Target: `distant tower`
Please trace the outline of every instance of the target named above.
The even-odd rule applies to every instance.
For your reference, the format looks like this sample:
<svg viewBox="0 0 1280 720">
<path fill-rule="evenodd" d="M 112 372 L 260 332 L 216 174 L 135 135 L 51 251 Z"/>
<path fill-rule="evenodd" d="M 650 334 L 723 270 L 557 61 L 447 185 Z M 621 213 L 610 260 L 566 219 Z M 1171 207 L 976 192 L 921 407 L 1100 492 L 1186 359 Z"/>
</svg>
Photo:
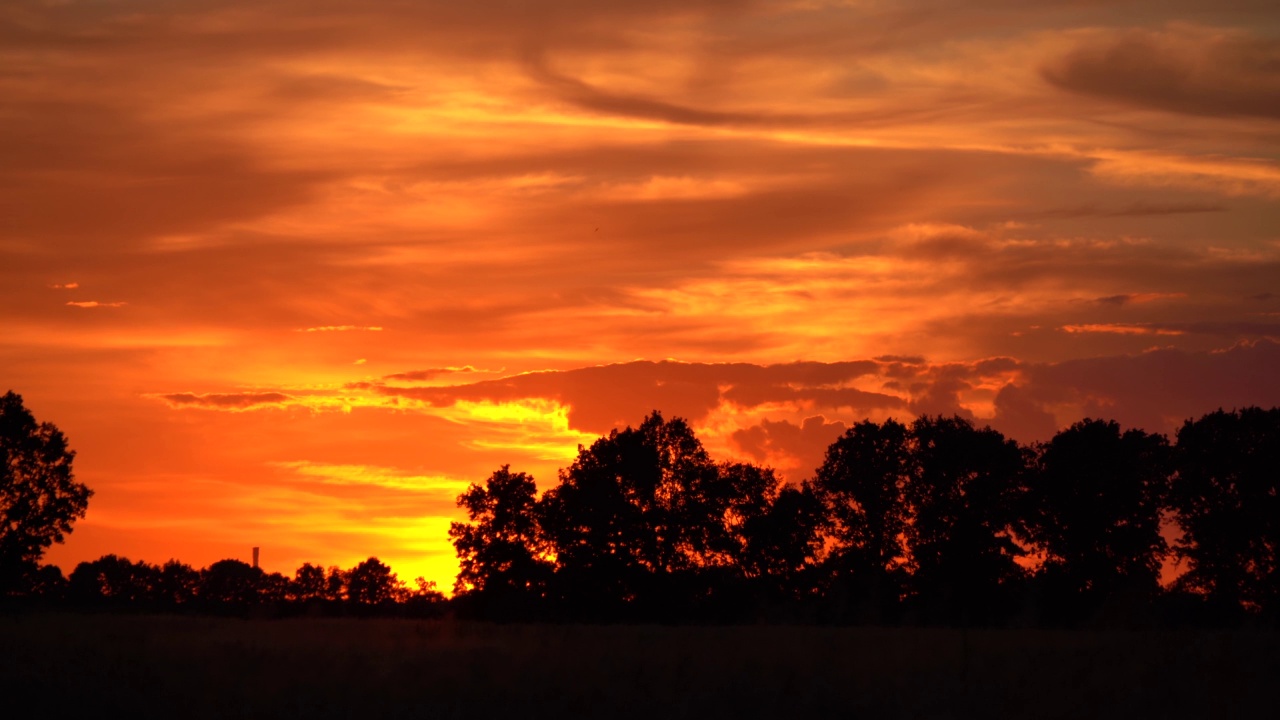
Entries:
<svg viewBox="0 0 1280 720">
<path fill-rule="evenodd" d="M 252 565 L 254 569 L 258 569 L 259 565 L 259 559 L 260 547 L 252 547 Z"/>
</svg>

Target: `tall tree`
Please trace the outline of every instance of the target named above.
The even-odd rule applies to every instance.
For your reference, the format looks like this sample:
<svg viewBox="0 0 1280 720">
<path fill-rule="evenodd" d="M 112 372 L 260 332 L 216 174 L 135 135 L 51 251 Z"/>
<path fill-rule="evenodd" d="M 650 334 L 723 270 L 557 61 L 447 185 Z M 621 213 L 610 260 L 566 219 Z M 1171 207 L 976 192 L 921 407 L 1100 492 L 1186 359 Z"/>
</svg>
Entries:
<svg viewBox="0 0 1280 720">
<path fill-rule="evenodd" d="M 1160 532 L 1161 512 L 1168 485 L 1169 447 L 1165 436 L 1132 429 L 1123 432 L 1116 422 L 1088 419 L 1071 426 L 1040 446 L 1034 470 L 1028 476 L 1028 516 L 1030 537 L 1046 558 L 1040 574 L 1048 593 L 1076 604 L 1063 610 L 1069 619 L 1082 617 L 1114 601 L 1138 602 L 1158 592 L 1159 571 L 1168 547 Z"/>
<path fill-rule="evenodd" d="M 903 491 L 914 470 L 913 460 L 907 427 L 891 419 L 882 424 L 866 421 L 854 425 L 828 447 L 823 465 L 818 470 L 813 485 L 825 505 L 829 526 L 829 551 L 827 565 L 831 573 L 837 615 L 855 614 L 860 621 L 880 622 L 892 611 L 902 591 L 905 552 L 902 541 L 908 525 L 908 516 Z"/>
<path fill-rule="evenodd" d="M 678 578 L 687 578 L 691 571 L 710 563 L 730 545 L 725 525 L 719 471 L 685 421 L 675 418 L 666 422 L 657 411 L 645 418 L 638 428 L 617 429 L 581 451 L 572 465 L 560 473 L 560 485 L 546 492 L 540 505 L 543 529 L 557 565 L 556 584 L 563 598 L 586 612 L 618 613 L 628 606 L 677 602 L 670 596 Z"/>
<path fill-rule="evenodd" d="M 1184 534 L 1175 549 L 1178 556 L 1189 564 L 1181 580 L 1182 586 L 1206 595 L 1217 608 L 1259 610 L 1273 617 L 1280 615 L 1280 407 L 1267 410 L 1252 407 L 1228 413 L 1221 410 L 1184 423 L 1177 435 L 1175 450 L 1175 473 L 1169 500 Z"/>
<path fill-rule="evenodd" d="M 17 584 L 22 575 L 35 570 L 43 553 L 51 544 L 62 542 L 76 520 L 84 516 L 92 492 L 84 484 L 75 482 L 72 473 L 72 463 L 75 453 L 69 449 L 64 434 L 50 422 L 37 423 L 32 414 L 24 407 L 21 396 L 11 391 L 0 397 L 0 482 L 0 595 Z"/>
<path fill-rule="evenodd" d="M 915 467 L 903 491 L 913 517 L 906 530 L 913 571 L 910 584 L 915 594 L 915 602 L 925 622 L 968 623 L 993 621 L 1012 609 L 1011 604 L 1019 589 L 1014 586 L 1024 573 L 1016 559 L 1025 553 L 1013 538 L 1024 531 L 1020 518 L 1024 456 L 1018 445 L 991 428 L 977 429 L 966 419 L 922 416 L 910 426 Z"/>
<path fill-rule="evenodd" d="M 512 473 L 508 465 L 503 465 L 481 485 L 473 483 L 457 500 L 458 505 L 467 511 L 469 523 L 451 523 L 449 534 L 456 549 L 460 567 L 454 589 L 457 594 L 474 596 L 488 606 L 487 615 L 497 611 L 496 606 L 501 605 L 504 612 L 516 612 L 519 605 L 532 605 L 543 595 L 551 567 L 544 555 L 537 513 L 537 491 L 534 479 L 525 473 Z"/>
</svg>

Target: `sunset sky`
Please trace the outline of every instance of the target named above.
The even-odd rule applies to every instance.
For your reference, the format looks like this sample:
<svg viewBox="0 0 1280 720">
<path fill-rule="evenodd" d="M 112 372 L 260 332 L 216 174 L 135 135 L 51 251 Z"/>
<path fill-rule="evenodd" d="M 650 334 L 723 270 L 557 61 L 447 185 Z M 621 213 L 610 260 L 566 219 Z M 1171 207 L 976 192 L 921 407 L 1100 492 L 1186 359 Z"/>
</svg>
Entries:
<svg viewBox="0 0 1280 720">
<path fill-rule="evenodd" d="M 45 555 L 65 570 L 109 552 L 155 563 L 174 557 L 199 567 L 261 546 L 264 569 L 291 574 L 304 561 L 347 567 L 375 554 L 400 574 L 451 585 L 457 565 L 446 535 L 457 493 L 503 464 L 532 473 L 544 490 L 584 444 L 655 409 L 687 418 L 715 457 L 767 463 L 790 481 L 808 478 L 842 428 L 856 420 L 956 412 L 1030 442 L 1089 415 L 1165 433 L 1218 406 L 1280 405 L 1280 20 L 1274 0 L 1051 2 L 918 0 L 399 2 L 356 0 L 8 0 L 0 6 L 0 391 L 18 391 L 37 418 L 60 426 L 77 452 L 75 475 L 96 492 L 70 539 Z"/>
</svg>

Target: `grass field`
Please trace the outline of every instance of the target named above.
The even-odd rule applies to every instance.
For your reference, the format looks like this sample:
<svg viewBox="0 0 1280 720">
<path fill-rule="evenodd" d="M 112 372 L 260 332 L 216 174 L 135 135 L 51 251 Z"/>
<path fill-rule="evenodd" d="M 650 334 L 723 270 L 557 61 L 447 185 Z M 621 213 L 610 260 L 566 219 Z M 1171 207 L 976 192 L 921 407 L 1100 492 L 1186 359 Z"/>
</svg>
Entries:
<svg viewBox="0 0 1280 720">
<path fill-rule="evenodd" d="M 502 626 L 442 621 L 315 619 L 260 621 L 180 617 L 48 614 L 0 616 L 0 717 L 239 718 L 606 718 L 829 717 L 1195 718 L 1280 717 L 1280 637 L 1273 633 L 978 631 L 935 630 L 798 627 Z M 14 713 L 29 704 L 44 711 Z"/>
</svg>

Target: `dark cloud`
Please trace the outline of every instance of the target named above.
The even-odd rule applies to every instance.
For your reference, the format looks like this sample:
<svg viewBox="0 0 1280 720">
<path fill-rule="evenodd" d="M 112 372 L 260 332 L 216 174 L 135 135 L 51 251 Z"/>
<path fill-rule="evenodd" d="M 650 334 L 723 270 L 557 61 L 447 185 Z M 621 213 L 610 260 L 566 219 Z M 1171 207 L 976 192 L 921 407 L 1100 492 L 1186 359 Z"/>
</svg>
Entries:
<svg viewBox="0 0 1280 720">
<path fill-rule="evenodd" d="M 1137 30 L 1110 34 L 1085 41 L 1066 55 L 1042 68 L 1042 76 L 1051 83 L 1066 90 L 1131 104 L 1193 115 L 1227 116 L 1238 115 L 1280 118 L 1280 41 L 1235 30 L 1227 31 L 1188 27 L 1176 27 L 1166 31 Z"/>
<path fill-rule="evenodd" d="M 941 378 L 929 383 L 915 386 L 913 396 L 908 407 L 911 413 L 916 415 L 951 416 L 959 416 L 973 421 L 975 415 L 969 410 L 961 405 L 960 393 L 972 389 L 970 384 L 956 378 Z"/>
<path fill-rule="evenodd" d="M 1054 415 L 1041 407 L 1026 389 L 1011 383 L 1004 386 L 997 394 L 994 401 L 996 414 L 989 424 L 996 429 L 1023 442 L 1048 441 L 1059 429 Z"/>
<path fill-rule="evenodd" d="M 792 471 L 784 474 L 787 480 L 795 482 L 808 477 L 822 464 L 827 447 L 846 431 L 847 425 L 841 421 L 829 422 L 822 416 L 814 416 L 805 419 L 798 425 L 789 421 L 776 421 L 764 420 L 760 424 L 735 431 L 731 437 L 733 443 L 757 462 L 775 464 L 784 463 Z"/>
<path fill-rule="evenodd" d="M 175 407 L 191 407 L 224 410 L 245 410 L 286 404 L 297 400 L 294 396 L 276 392 L 259 393 L 200 394 L 186 393 L 165 394 L 158 397 Z"/>
<path fill-rule="evenodd" d="M 426 381 L 434 379 L 443 375 L 468 374 L 480 372 L 470 365 L 461 367 L 450 367 L 432 368 L 391 374 L 383 376 L 383 380 L 392 382 L 419 381 Z"/>
<path fill-rule="evenodd" d="M 1280 343 L 1264 340 L 1237 345 L 1226 351 L 1191 352 L 1175 349 L 1160 349 L 1138 354 L 1028 365 L 1024 367 L 1024 382 L 1016 397 L 1005 398 L 1007 419 L 1012 420 L 1013 414 L 1068 405 L 1084 408 L 1085 413 L 1117 420 L 1123 424 L 1161 432 L 1173 432 L 1182 421 L 1221 408 L 1231 409 L 1253 405 L 1280 406 L 1280 374 L 1273 369 L 1280 366 Z"/>
<path fill-rule="evenodd" d="M 853 407 L 862 411 L 903 405 L 901 398 L 834 386 L 875 372 L 878 364 L 868 361 L 833 363 L 806 362 L 764 366 L 742 363 L 713 364 L 643 361 L 562 371 L 529 373 L 501 379 L 447 387 L 383 387 L 382 394 L 411 398 L 442 407 L 461 401 L 510 401 L 535 398 L 553 399 L 570 406 L 569 421 L 574 428 L 600 434 L 620 425 L 637 423 L 646 413 L 656 410 L 698 422 L 725 399 L 749 408 L 768 402 L 813 402 L 826 407 Z"/>
</svg>

